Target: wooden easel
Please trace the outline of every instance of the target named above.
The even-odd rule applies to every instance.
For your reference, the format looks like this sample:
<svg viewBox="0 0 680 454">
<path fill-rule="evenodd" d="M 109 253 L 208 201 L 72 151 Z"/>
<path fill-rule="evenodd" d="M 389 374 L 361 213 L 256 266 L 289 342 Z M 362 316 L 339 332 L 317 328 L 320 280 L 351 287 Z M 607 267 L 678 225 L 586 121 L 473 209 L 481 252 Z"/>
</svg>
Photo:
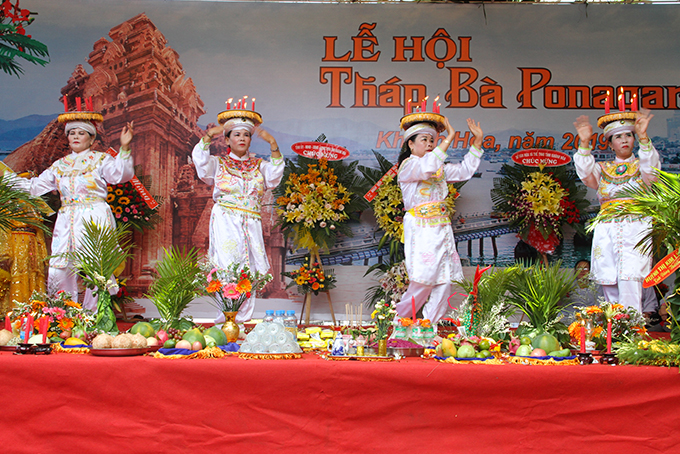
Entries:
<svg viewBox="0 0 680 454">
<path fill-rule="evenodd" d="M 305 294 L 305 295 L 301 312 L 300 319 L 300 325 L 302 322 L 303 314 L 305 314 L 305 325 L 310 325 L 311 300 L 312 292 Z M 337 325 L 336 319 L 334 313 L 333 306 L 329 290 L 322 292 L 327 295 L 329 305 L 334 326 Z M 306 314 L 304 313 L 306 309 Z"/>
<path fill-rule="evenodd" d="M 302 324 L 303 313 L 304 314 L 306 309 L 305 321 L 305 325 L 309 326 L 310 322 L 311 303 L 312 291 L 304 295 L 303 304 L 300 316 L 300 324 Z M 322 263 L 317 249 L 310 251 L 310 265 L 315 262 L 319 263 L 319 267 L 323 270 Z M 321 293 L 326 293 L 334 326 L 337 325 L 336 319 L 334 313 L 332 301 L 330 294 L 330 290 L 326 290 Z"/>
</svg>

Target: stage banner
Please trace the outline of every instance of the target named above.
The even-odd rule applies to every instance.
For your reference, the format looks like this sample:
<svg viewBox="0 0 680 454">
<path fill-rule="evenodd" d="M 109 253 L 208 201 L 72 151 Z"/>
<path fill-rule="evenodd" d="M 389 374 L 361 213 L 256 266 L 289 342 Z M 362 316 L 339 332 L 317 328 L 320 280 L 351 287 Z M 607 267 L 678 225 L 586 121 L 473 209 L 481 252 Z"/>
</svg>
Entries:
<svg viewBox="0 0 680 454">
<path fill-rule="evenodd" d="M 141 0 L 118 2 L 101 0 L 21 0 L 21 7 L 39 13 L 26 31 L 49 47 L 50 63 L 45 67 L 23 63 L 24 74 L 19 77 L 0 74 L 0 149 L 7 153 L 6 162 L 18 171 L 41 171 L 58 157 L 50 154 L 63 131 L 51 122 L 63 109 L 63 95 L 90 99 L 104 117 L 101 138 L 105 147 L 116 147 L 122 126 L 134 120 L 133 157 L 155 184 L 148 190 L 168 201 L 159 208 L 164 221 L 144 242 L 135 262 L 135 273 L 141 277 L 170 245 L 207 248 L 212 189 L 197 179 L 190 152 L 220 112 L 240 104 L 263 115 L 262 127 L 275 137 L 284 156 L 292 160 L 299 153 L 338 158 L 377 168 L 375 151 L 395 165 L 403 140 L 399 119 L 409 111 L 439 109 L 457 131 L 448 151 L 449 161 L 459 162 L 470 146 L 472 135 L 467 129 L 466 118 L 481 122 L 485 154 L 477 174 L 460 189 L 453 226 L 464 265 L 514 263 L 515 234 L 501 231 L 504 222 L 493 210 L 490 191 L 503 164 L 513 165 L 512 155 L 533 162 L 568 166 L 578 144 L 573 121 L 586 114 L 594 126 L 592 142 L 597 160 L 613 158 L 596 119 L 605 112 L 605 99 L 620 96 L 624 105 L 653 110 L 648 134 L 663 157 L 663 170 L 676 171 L 680 163 L 680 85 L 677 52 L 680 9 L 672 5 L 620 4 L 434 4 L 430 3 L 352 4 Z M 332 253 L 334 264 L 373 265 L 386 253 L 376 249 L 381 237 L 370 212 L 364 212 L 351 239 L 340 239 Z M 265 239 L 276 280 L 285 265 L 301 260 L 304 253 L 290 251 L 277 228 L 273 199 L 269 196 L 263 216 Z M 573 243 L 573 232 L 567 231 L 560 254 L 566 266 L 590 255 L 590 246 Z M 270 144 L 254 135 L 250 151 L 267 159 Z M 320 143 L 314 153 L 301 145 L 324 135 L 335 151 Z M 483 242 L 493 224 L 499 228 L 493 247 Z M 213 140 L 213 154 L 227 151 L 220 137 Z M 596 192 L 589 190 L 588 199 L 597 207 Z M 373 197 L 378 184 L 366 196 Z"/>
</svg>

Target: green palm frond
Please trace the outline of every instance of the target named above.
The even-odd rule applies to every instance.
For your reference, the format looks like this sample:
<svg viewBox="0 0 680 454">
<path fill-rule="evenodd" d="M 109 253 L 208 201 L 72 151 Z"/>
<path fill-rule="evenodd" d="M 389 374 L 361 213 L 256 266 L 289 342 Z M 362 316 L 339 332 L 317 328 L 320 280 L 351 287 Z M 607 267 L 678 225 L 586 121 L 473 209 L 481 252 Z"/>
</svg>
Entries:
<svg viewBox="0 0 680 454">
<path fill-rule="evenodd" d="M 504 268 L 490 270 L 482 275 L 478 283 L 478 295 L 477 300 L 480 312 L 485 313 L 489 312 L 496 302 L 505 297 L 512 281 L 516 280 L 520 268 L 517 264 Z M 468 294 L 473 291 L 473 281 L 465 279 L 461 281 L 454 281 L 454 283 L 462 288 Z"/>
<path fill-rule="evenodd" d="M 20 65 L 15 60 L 19 58 L 34 64 L 45 66 L 50 60 L 40 57 L 49 57 L 48 49 L 46 45 L 28 36 L 17 33 L 17 28 L 12 24 L 0 24 L 0 70 L 8 74 L 19 76 L 24 72 Z"/>
<path fill-rule="evenodd" d="M 629 216 L 650 218 L 652 226 L 636 246 L 643 253 L 647 254 L 653 251 L 663 254 L 679 248 L 680 244 L 680 175 L 665 172 L 658 170 L 656 174 L 657 178 L 651 185 L 627 189 L 616 195 L 621 198 L 630 198 L 629 202 L 615 205 L 601 211 L 587 229 L 592 232 L 597 224 Z"/>
<path fill-rule="evenodd" d="M 187 252 L 186 250 L 180 251 L 178 247 L 173 246 L 170 250 L 165 249 L 165 256 L 156 266 L 157 279 L 149 286 L 149 292 L 146 296 L 152 301 L 158 310 L 162 320 L 167 324 L 178 321 L 182 313 L 198 294 L 197 278 L 201 270 L 198 263 L 198 251 L 193 248 Z"/>
<path fill-rule="evenodd" d="M 559 314 L 568 305 L 566 298 L 567 294 L 575 288 L 576 275 L 570 270 L 561 268 L 561 260 L 548 265 L 520 266 L 516 268 L 515 278 L 511 280 L 508 287 L 509 293 L 508 299 L 510 303 L 526 315 L 534 328 L 545 329 L 558 321 Z"/>
<path fill-rule="evenodd" d="M 38 228 L 49 234 L 49 230 L 44 226 L 42 215 L 46 213 L 47 206 L 42 199 L 32 196 L 26 192 L 19 189 L 14 182 L 4 179 L 0 179 L 0 230 L 9 230 L 14 227 L 17 223 L 23 223 L 32 227 Z"/>
<path fill-rule="evenodd" d="M 130 241 L 130 232 L 121 226 L 111 227 L 99 225 L 93 222 L 85 222 L 84 227 L 84 232 L 77 249 L 60 255 L 71 261 L 82 276 L 87 286 L 91 288 L 98 287 L 102 289 L 118 267 L 132 255 L 130 251 L 133 245 Z"/>
</svg>

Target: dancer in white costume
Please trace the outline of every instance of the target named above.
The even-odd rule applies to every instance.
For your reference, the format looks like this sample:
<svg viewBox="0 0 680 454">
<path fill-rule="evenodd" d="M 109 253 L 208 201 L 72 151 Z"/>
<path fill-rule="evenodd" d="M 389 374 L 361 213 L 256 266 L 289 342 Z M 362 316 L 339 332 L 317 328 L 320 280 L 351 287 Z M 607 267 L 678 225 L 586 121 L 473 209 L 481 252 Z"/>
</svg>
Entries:
<svg viewBox="0 0 680 454">
<path fill-rule="evenodd" d="M 270 267 L 265 251 L 260 212 L 265 190 L 276 187 L 281 180 L 284 169 L 284 162 L 276 141 L 266 130 L 257 127 L 251 119 L 243 118 L 232 118 L 225 122 L 223 126 L 212 127 L 193 149 L 192 158 L 200 179 L 208 185 L 214 185 L 213 196 L 214 203 L 210 221 L 210 242 L 208 255 L 210 260 L 221 268 L 226 268 L 235 263 L 247 265 L 251 271 L 268 272 Z M 262 159 L 248 156 L 252 135 L 254 131 L 264 140 L 270 144 L 271 158 L 269 162 Z M 223 132 L 231 153 L 226 158 L 210 155 L 209 146 L 213 136 Z M 237 323 L 251 319 L 254 308 L 254 295 L 243 303 L 236 318 Z"/>
<path fill-rule="evenodd" d="M 402 192 L 406 213 L 403 220 L 406 264 L 410 282 L 409 287 L 396 307 L 400 317 L 412 317 L 412 298 L 414 298 L 416 313 L 424 304 L 423 317 L 435 324 L 445 314 L 452 287 L 452 281 L 462 279 L 463 275 L 447 210 L 444 201 L 448 193 L 447 182 L 467 181 L 473 176 L 479 165 L 483 154 L 482 145 L 483 133 L 479 124 L 470 119 L 466 121 L 474 137 L 469 152 L 465 155 L 462 162 L 457 164 L 444 163 L 447 156 L 446 151 L 454 137 L 455 132 L 445 117 L 441 117 L 448 136 L 435 148 L 437 133 L 435 124 L 418 123 L 408 128 L 404 135 L 404 144 L 399 159 L 398 181 Z"/>
<path fill-rule="evenodd" d="M 40 196 L 54 190 L 60 191 L 61 205 L 54 228 L 51 247 L 52 257 L 49 264 L 48 289 L 63 290 L 71 294 L 76 302 L 78 297 L 77 277 L 73 265 L 65 258 L 57 255 L 78 249 L 86 222 L 94 222 L 102 226 L 115 227 L 115 219 L 107 200 L 107 186 L 127 182 L 134 176 L 134 165 L 129 145 L 133 137 L 133 123 L 129 123 L 120 131 L 120 150 L 115 158 L 106 153 L 90 150 L 96 138 L 96 129 L 92 117 L 102 118 L 100 114 L 85 112 L 70 112 L 61 116 L 77 117 L 75 121 L 66 121 L 65 130 L 71 150 L 70 154 L 58 160 L 38 176 L 29 180 L 17 179 L 20 185 L 34 196 Z M 83 304 L 85 308 L 96 311 L 98 302 L 88 288 Z"/>
<path fill-rule="evenodd" d="M 596 163 L 591 153 L 590 142 L 593 129 L 587 116 L 580 116 L 574 124 L 580 140 L 578 152 L 574 156 L 574 162 L 578 175 L 585 185 L 596 190 L 602 210 L 626 201 L 617 195 L 626 188 L 634 188 L 650 184 L 654 179 L 654 169 L 660 166 L 659 154 L 647 135 L 648 123 L 653 116 L 647 110 L 639 112 L 621 112 L 601 117 L 598 122 L 609 142 L 609 146 L 615 153 L 615 160 Z M 650 254 L 643 254 L 635 247 L 650 226 L 649 220 L 630 217 L 599 223 L 594 230 L 591 258 L 591 271 L 594 281 L 601 285 L 606 300 L 641 310 L 642 282 L 650 271 L 652 258 Z M 639 144 L 639 160 L 633 153 L 636 133 Z"/>
</svg>

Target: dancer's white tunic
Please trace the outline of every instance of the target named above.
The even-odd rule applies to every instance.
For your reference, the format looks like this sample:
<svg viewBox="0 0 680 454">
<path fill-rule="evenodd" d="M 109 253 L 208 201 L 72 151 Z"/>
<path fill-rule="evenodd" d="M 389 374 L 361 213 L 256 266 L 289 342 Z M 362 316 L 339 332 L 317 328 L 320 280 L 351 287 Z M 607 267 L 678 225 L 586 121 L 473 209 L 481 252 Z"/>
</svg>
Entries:
<svg viewBox="0 0 680 454">
<path fill-rule="evenodd" d="M 610 301 L 616 301 L 626 306 L 641 310 L 641 283 L 650 271 L 652 259 L 650 255 L 641 254 L 635 246 L 645 234 L 650 226 L 649 219 L 628 217 L 598 224 L 594 231 L 591 256 L 591 273 L 595 282 L 603 286 L 605 298 Z M 626 188 L 636 188 L 649 183 L 654 179 L 653 171 L 660 166 L 659 154 L 650 141 L 646 144 L 640 144 L 639 159 L 633 155 L 625 160 L 617 158 L 613 161 L 596 163 L 590 149 L 580 148 L 574 156 L 574 163 L 579 177 L 584 181 L 593 175 L 598 183 L 597 194 L 602 211 L 613 204 L 622 203 L 625 199 L 619 198 L 619 193 Z"/>
<path fill-rule="evenodd" d="M 74 152 L 58 160 L 38 176 L 29 180 L 23 180 L 25 189 L 35 196 L 39 196 L 55 190 L 60 191 L 61 205 L 54 228 L 51 249 L 53 257 L 51 258 L 48 279 L 48 288 L 64 290 L 70 293 L 76 301 L 78 296 L 77 277 L 74 273 L 72 265 L 64 258 L 56 255 L 75 250 L 79 245 L 84 232 L 84 223 L 92 221 L 101 226 L 115 227 L 115 218 L 106 200 L 107 194 L 107 186 L 128 182 L 134 175 L 134 166 L 130 151 L 120 151 L 115 158 L 106 153 L 89 150 Z M 96 312 L 96 299 L 86 297 L 83 306 Z"/>
<path fill-rule="evenodd" d="M 248 266 L 251 271 L 268 272 L 270 267 L 265 250 L 260 213 L 261 205 L 265 190 L 276 187 L 281 180 L 285 166 L 283 158 L 271 158 L 270 163 L 259 158 L 239 157 L 231 152 L 227 158 L 209 155 L 209 144 L 201 140 L 193 149 L 192 156 L 199 178 L 208 185 L 214 185 L 213 196 L 215 203 L 212 210 L 210 222 L 210 241 L 208 255 L 210 260 L 221 268 L 226 268 L 235 263 Z M 254 309 L 254 296 L 241 305 L 236 321 L 250 320 Z"/>
<path fill-rule="evenodd" d="M 404 231 L 405 262 L 410 282 L 409 287 L 396 307 L 400 317 L 412 317 L 412 297 L 415 298 L 416 312 L 425 304 L 422 315 L 434 324 L 445 314 L 452 281 L 463 279 L 463 274 L 448 214 L 444 202 L 448 194 L 447 182 L 465 181 L 472 178 L 480 163 L 484 151 L 471 147 L 460 164 L 445 164 L 446 152 L 439 147 L 421 157 L 412 156 L 403 161 L 399 169 L 398 178 L 406 212 L 403 223 Z"/>
</svg>

